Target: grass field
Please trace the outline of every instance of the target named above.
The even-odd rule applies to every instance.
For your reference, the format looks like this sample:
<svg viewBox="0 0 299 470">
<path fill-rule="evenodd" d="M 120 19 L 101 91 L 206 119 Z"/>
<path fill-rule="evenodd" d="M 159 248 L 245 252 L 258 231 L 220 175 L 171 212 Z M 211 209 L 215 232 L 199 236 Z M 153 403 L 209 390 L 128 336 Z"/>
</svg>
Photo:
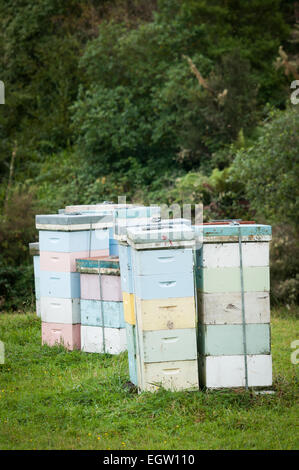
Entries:
<svg viewBox="0 0 299 470">
<path fill-rule="evenodd" d="M 5 344 L 5 363 L 0 366 L 0 449 L 168 449 L 299 449 L 298 365 L 291 364 L 291 342 L 299 338 L 298 309 L 289 310 L 282 308 L 272 311 L 272 345 L 275 395 L 257 395 L 238 390 L 228 391 L 173 393 L 162 390 L 154 394 L 144 393 L 139 395 L 123 386 L 128 379 L 126 353 L 116 357 L 78 352 L 66 352 L 61 348 L 41 347 L 40 321 L 34 314 L 0 314 L 0 338 Z"/>
</svg>

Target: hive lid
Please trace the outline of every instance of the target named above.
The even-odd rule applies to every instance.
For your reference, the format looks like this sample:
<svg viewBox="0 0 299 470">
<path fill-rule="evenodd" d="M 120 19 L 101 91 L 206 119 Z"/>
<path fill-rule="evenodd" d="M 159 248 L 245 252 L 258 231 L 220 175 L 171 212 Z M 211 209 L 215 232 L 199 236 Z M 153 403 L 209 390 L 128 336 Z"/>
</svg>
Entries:
<svg viewBox="0 0 299 470">
<path fill-rule="evenodd" d="M 118 256 L 104 256 L 102 257 L 90 257 L 86 258 L 76 259 L 76 271 L 82 273 L 94 273 L 107 274 L 120 275 L 119 260 Z"/>
<path fill-rule="evenodd" d="M 239 238 L 239 229 L 241 232 L 242 241 L 270 241 L 272 237 L 272 228 L 270 225 L 266 225 L 251 223 L 242 223 L 238 224 L 232 223 L 214 223 L 209 224 L 193 225 L 197 240 L 201 239 L 204 243 L 223 242 L 236 242 Z"/>
<path fill-rule="evenodd" d="M 91 212 L 95 212 L 95 213 L 104 211 L 111 212 L 116 209 L 119 208 L 126 208 L 133 207 L 133 205 L 131 204 L 121 204 L 113 203 L 108 201 L 102 203 L 87 205 L 76 205 L 66 206 L 64 210 L 66 214 L 68 214 L 76 212 L 86 213 Z"/>
<path fill-rule="evenodd" d="M 71 231 L 85 230 L 96 229 L 101 229 L 108 228 L 113 226 L 113 222 L 112 213 L 94 213 L 84 214 L 80 213 L 72 214 L 58 214 L 36 215 L 36 228 L 40 230 Z"/>
<path fill-rule="evenodd" d="M 127 230 L 127 242 L 136 249 L 176 248 L 177 247 L 193 247 L 195 242 L 195 234 L 190 224 L 190 222 L 184 219 L 174 219 L 170 220 L 162 220 L 156 223 L 149 224 L 145 226 L 135 227 L 129 227 Z"/>
</svg>

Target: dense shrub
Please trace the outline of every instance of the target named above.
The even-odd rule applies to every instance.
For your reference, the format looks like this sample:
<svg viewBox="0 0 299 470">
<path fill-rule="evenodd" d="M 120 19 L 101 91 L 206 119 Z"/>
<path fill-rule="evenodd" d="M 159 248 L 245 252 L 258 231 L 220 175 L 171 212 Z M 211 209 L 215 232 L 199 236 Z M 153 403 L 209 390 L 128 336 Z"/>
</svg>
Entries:
<svg viewBox="0 0 299 470">
<path fill-rule="evenodd" d="M 28 247 L 29 242 L 35 241 L 37 233 L 35 229 L 34 218 L 35 209 L 33 197 L 31 193 L 21 188 L 14 190 L 7 202 L 4 208 L 4 212 L 0 217 L 0 308 L 22 308 L 27 305 L 31 305 L 33 298 L 33 274 L 32 261 Z"/>
<path fill-rule="evenodd" d="M 17 266 L 8 266 L 0 262 L 0 310 L 25 310 L 35 308 L 34 301 L 35 301 L 33 265 L 31 260 L 30 264 L 24 264 Z"/>
<path fill-rule="evenodd" d="M 282 71 L 274 71 L 273 64 L 281 40 L 287 36 L 288 30 L 279 9 L 279 1 L 254 1 L 254 7 L 245 6 L 244 2 L 219 2 L 172 1 L 164 0 L 159 3 L 159 8 L 152 21 L 131 29 L 125 24 L 101 23 L 99 31 L 99 36 L 88 44 L 80 63 L 84 78 L 77 102 L 72 106 L 74 129 L 81 155 L 89 161 L 97 175 L 114 171 L 127 171 L 132 158 L 144 166 L 156 167 L 162 174 L 167 168 L 180 166 L 186 170 L 194 169 L 206 163 L 213 152 L 235 139 L 242 128 L 248 133 L 258 116 L 257 102 L 265 106 L 265 98 L 271 102 L 270 89 L 280 90 L 285 99 L 281 86 L 284 81 Z M 262 90 L 257 85 L 262 82 L 266 85 Z"/>
<path fill-rule="evenodd" d="M 273 238 L 271 244 L 270 258 L 271 274 L 271 296 L 274 303 L 282 303 L 290 304 L 299 302 L 299 275 L 298 271 L 299 261 L 299 240 L 298 233 L 294 227 L 286 225 L 273 226 Z"/>
<path fill-rule="evenodd" d="M 292 1 L 260 0 L 245 3 L 240 0 L 101 0 L 70 0 L 66 3 L 59 0 L 9 0 L 0 3 L 0 79 L 6 84 L 6 105 L 0 107 L 0 293 L 2 306 L 17 308 L 32 301 L 32 261 L 28 253 L 28 244 L 38 236 L 34 226 L 34 213 L 54 212 L 68 204 L 95 203 L 104 200 L 117 200 L 118 195 L 126 195 L 129 201 L 146 203 L 204 203 L 206 221 L 215 218 L 248 218 L 275 224 L 285 221 L 293 227 L 298 221 L 297 179 L 298 113 L 291 109 L 267 115 L 271 106 L 283 109 L 288 98 L 290 76 L 286 74 L 296 53 L 296 42 L 288 43 L 290 26 L 295 22 Z M 278 260 L 290 259 L 285 232 L 281 232 L 281 240 L 275 235 L 272 261 L 274 298 L 278 301 L 294 301 L 297 282 L 294 270 L 278 269 Z M 287 61 L 274 68 L 280 44 L 289 55 Z M 266 115 L 266 125 L 255 126 Z"/>
<path fill-rule="evenodd" d="M 299 144 L 299 107 L 293 106 L 285 111 L 275 111 L 271 113 L 270 118 L 264 125 L 258 138 L 254 145 L 238 152 L 233 165 L 233 178 L 243 182 L 246 196 L 251 202 L 252 206 L 260 216 L 265 218 L 270 222 L 278 223 L 285 222 L 298 228 L 299 222 L 299 156 L 298 152 Z"/>
</svg>

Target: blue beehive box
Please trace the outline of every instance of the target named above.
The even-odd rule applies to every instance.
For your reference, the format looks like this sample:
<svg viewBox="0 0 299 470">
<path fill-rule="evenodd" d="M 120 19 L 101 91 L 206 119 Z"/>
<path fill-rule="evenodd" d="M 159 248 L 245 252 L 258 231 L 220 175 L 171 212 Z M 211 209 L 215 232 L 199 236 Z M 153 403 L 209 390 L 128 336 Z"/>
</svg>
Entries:
<svg viewBox="0 0 299 470">
<path fill-rule="evenodd" d="M 40 251 L 44 251 L 65 252 L 65 253 L 99 250 L 109 250 L 109 231 L 104 229 L 102 230 L 85 231 L 63 232 L 43 230 L 39 232 Z"/>
<path fill-rule="evenodd" d="M 41 280 L 40 291 L 41 297 L 73 298 L 80 298 L 80 273 L 53 272 L 45 271 L 41 271 L 41 275 L 40 280 Z"/>
<path fill-rule="evenodd" d="M 193 256 L 193 252 L 191 248 L 187 248 L 185 249 L 162 249 L 142 251 L 132 250 L 133 255 L 134 273 L 136 276 L 153 275 L 158 273 L 163 274 L 188 272 L 192 272 Z"/>
<path fill-rule="evenodd" d="M 102 326 L 112 328 L 124 328 L 125 326 L 123 308 L 123 302 L 105 301 L 91 300 L 81 299 L 81 324 L 88 326 Z"/>
</svg>

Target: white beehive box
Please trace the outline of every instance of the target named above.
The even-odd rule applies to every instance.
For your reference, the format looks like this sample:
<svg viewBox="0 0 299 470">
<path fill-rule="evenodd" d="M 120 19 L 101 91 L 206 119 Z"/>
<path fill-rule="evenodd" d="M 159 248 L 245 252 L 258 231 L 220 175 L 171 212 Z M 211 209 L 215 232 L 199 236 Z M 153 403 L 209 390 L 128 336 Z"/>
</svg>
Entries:
<svg viewBox="0 0 299 470">
<path fill-rule="evenodd" d="M 126 332 L 125 328 L 105 328 L 94 326 L 89 326 L 81 325 L 81 350 L 86 352 L 95 353 L 106 353 L 110 354 L 115 355 L 119 354 L 127 349 Z"/>
</svg>

